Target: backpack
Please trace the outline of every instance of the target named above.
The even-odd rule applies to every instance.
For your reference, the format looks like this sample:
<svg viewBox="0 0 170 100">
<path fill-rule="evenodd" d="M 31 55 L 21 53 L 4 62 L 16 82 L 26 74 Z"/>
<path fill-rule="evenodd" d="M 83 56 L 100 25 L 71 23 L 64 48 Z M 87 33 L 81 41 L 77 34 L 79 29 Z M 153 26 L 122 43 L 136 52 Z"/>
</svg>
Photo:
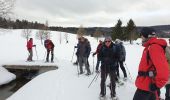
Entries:
<svg viewBox="0 0 170 100">
<path fill-rule="evenodd" d="M 47 48 L 49 43 L 49 40 L 48 39 L 44 41 L 44 45 L 46 49 Z"/>
<path fill-rule="evenodd" d="M 125 57 L 126 55 L 124 46 L 121 44 L 116 44 L 117 52 L 116 50 L 117 54 L 117 59 L 120 61 L 125 61 Z"/>
</svg>

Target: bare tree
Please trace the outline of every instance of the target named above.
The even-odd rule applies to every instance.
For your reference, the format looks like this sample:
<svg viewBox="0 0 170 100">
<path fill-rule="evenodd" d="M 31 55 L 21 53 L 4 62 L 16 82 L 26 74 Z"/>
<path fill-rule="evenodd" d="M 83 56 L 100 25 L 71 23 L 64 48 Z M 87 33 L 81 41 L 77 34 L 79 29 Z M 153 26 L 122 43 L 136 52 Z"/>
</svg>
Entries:
<svg viewBox="0 0 170 100">
<path fill-rule="evenodd" d="M 29 38 L 30 38 L 32 30 L 31 32 L 31 29 L 23 29 L 22 31 L 22 35 L 21 33 L 22 37 L 26 38 L 27 42 Z"/>
<path fill-rule="evenodd" d="M 15 0 L 0 0 L 0 17 L 5 17 L 9 14 L 12 13 L 12 9 L 14 6 L 14 4 Z"/>
<path fill-rule="evenodd" d="M 66 44 L 67 42 L 68 44 L 68 33 L 65 33 Z"/>
<path fill-rule="evenodd" d="M 39 30 L 38 32 L 37 30 L 36 37 L 37 39 L 41 40 L 41 44 L 43 45 L 43 40 L 45 40 L 49 38 L 50 38 L 50 32 L 45 30 Z"/>
<path fill-rule="evenodd" d="M 102 32 L 98 29 L 100 28 L 97 28 L 94 34 L 94 36 L 97 40 L 98 42 L 99 37 L 103 36 L 102 35 Z"/>
</svg>

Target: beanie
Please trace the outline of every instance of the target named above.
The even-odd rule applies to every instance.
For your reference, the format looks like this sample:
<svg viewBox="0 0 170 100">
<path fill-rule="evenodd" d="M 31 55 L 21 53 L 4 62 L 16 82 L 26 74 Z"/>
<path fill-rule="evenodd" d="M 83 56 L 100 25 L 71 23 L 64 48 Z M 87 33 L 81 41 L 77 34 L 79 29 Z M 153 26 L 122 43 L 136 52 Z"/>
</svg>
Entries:
<svg viewBox="0 0 170 100">
<path fill-rule="evenodd" d="M 107 38 L 106 36 L 104 41 L 108 40 L 112 41 L 112 39 L 109 35 Z"/>
<path fill-rule="evenodd" d="M 141 29 L 140 35 L 146 38 L 155 36 L 156 34 L 154 29 L 149 27 L 145 27 Z"/>
</svg>

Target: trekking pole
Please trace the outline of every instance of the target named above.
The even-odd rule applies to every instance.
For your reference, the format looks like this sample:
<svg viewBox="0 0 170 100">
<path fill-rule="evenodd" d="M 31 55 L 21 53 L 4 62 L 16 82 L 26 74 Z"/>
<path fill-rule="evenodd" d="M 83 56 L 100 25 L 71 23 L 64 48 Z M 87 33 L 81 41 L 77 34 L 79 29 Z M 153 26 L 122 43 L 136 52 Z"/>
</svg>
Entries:
<svg viewBox="0 0 170 100">
<path fill-rule="evenodd" d="M 44 60 L 43 58 L 44 62 L 46 58 L 45 59 L 47 51 L 45 51 L 44 56 Z"/>
<path fill-rule="evenodd" d="M 38 61 L 38 56 L 36 46 L 35 47 L 35 48 L 37 59 Z"/>
<path fill-rule="evenodd" d="M 124 63 L 126 68 L 128 71 L 128 73 L 132 81 L 132 77 L 128 68 L 126 64 L 127 63 Z"/>
<path fill-rule="evenodd" d="M 78 61 L 77 66 L 78 78 L 79 76 L 79 67 L 78 69 L 79 65 L 79 59 L 77 59 L 77 63 Z"/>
<path fill-rule="evenodd" d="M 92 75 L 94 72 L 94 55 L 93 58 L 93 68 Z"/>
<path fill-rule="evenodd" d="M 72 62 L 75 50 L 75 46 L 74 49 L 72 56 L 71 62 Z"/>
<path fill-rule="evenodd" d="M 95 77 L 93 79 L 89 85 L 88 88 L 90 87 L 94 80 L 98 77 L 99 73 L 96 73 Z"/>
</svg>

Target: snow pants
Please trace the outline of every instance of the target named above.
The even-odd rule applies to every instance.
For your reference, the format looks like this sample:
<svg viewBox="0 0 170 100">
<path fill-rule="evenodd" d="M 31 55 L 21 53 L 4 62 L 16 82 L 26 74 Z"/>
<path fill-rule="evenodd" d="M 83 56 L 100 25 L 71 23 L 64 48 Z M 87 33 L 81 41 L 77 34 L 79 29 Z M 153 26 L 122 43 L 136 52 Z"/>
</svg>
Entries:
<svg viewBox="0 0 170 100">
<path fill-rule="evenodd" d="M 46 62 L 49 62 L 49 55 L 51 51 L 51 62 L 53 62 L 54 56 L 54 49 L 49 50 L 51 49 L 47 49 L 47 50 Z"/>
<path fill-rule="evenodd" d="M 33 53 L 32 49 L 28 49 L 29 55 L 27 59 L 27 61 L 32 61 Z"/>
<path fill-rule="evenodd" d="M 142 89 L 137 89 L 133 98 L 133 100 L 156 100 L 156 98 L 155 93 L 147 91 L 141 90 Z"/>
<path fill-rule="evenodd" d="M 101 70 L 101 82 L 100 87 L 101 85 L 101 90 L 100 94 L 102 95 L 106 95 L 106 84 L 105 84 L 108 74 L 110 78 L 110 89 L 111 93 L 109 94 L 113 97 L 116 96 L 115 85 L 116 87 L 115 80 L 116 77 L 115 70 L 111 70 L 108 68 L 104 68 L 102 69 Z"/>
<path fill-rule="evenodd" d="M 124 77 L 128 77 L 127 76 L 126 70 L 123 64 L 123 61 L 118 61 L 117 72 L 117 76 L 120 77 L 119 72 L 119 65 L 124 75 Z"/>
<path fill-rule="evenodd" d="M 88 74 L 92 73 L 91 72 L 88 64 L 87 57 L 83 57 L 79 56 L 78 58 L 78 62 L 80 69 L 80 73 L 83 73 L 83 64 L 85 64 L 85 68 L 86 68 Z"/>
<path fill-rule="evenodd" d="M 166 88 L 165 99 L 166 100 L 170 100 L 170 84 L 168 84 L 164 87 Z"/>
</svg>

